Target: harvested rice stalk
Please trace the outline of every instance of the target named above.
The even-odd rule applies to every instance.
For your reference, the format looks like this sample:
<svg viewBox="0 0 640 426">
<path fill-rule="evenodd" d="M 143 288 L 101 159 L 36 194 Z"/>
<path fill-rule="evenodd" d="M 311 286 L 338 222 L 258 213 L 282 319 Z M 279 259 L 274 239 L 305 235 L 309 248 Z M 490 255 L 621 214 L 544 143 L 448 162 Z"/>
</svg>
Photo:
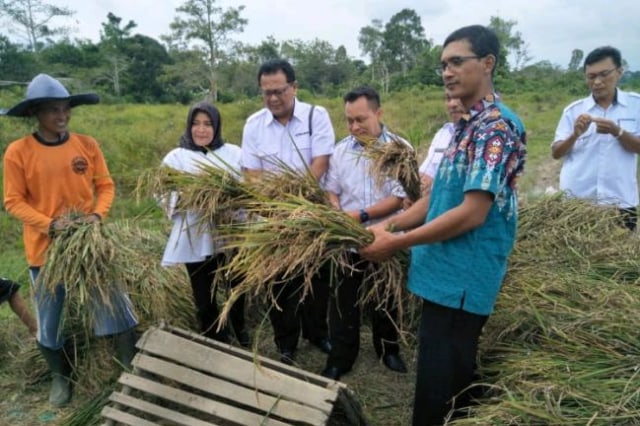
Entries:
<svg viewBox="0 0 640 426">
<path fill-rule="evenodd" d="M 415 151 L 412 146 L 395 135 L 391 135 L 391 140 L 385 143 L 381 143 L 378 139 L 359 136 L 357 138 L 362 144 L 364 148 L 363 152 L 363 156 L 371 161 L 370 168 L 371 175 L 375 177 L 376 186 L 381 187 L 384 183 L 386 179 L 392 179 L 400 182 L 408 198 L 413 201 L 419 199 L 421 195 L 420 182 L 417 159 Z"/>
<path fill-rule="evenodd" d="M 114 222 L 104 225 L 115 228 L 113 234 L 117 235 L 119 244 L 126 245 L 137 255 L 131 259 L 121 259 L 119 267 L 126 287 L 139 320 L 139 327 L 145 329 L 152 324 L 156 324 L 161 320 L 165 320 L 176 326 L 188 329 L 194 328 L 195 314 L 190 285 L 184 268 L 163 268 L 160 263 L 166 242 L 166 235 L 160 232 L 141 228 L 128 222 Z"/>
<path fill-rule="evenodd" d="M 73 300 L 75 303 L 66 303 L 65 308 L 68 314 L 65 318 L 78 318 L 87 330 L 92 330 L 96 312 L 106 308 L 115 313 L 116 301 L 125 290 L 117 265 L 116 258 L 123 251 L 130 251 L 127 247 L 118 247 L 110 228 L 97 223 L 83 224 L 74 223 L 55 237 L 47 250 L 45 266 L 38 278 L 53 295 L 58 284 L 64 285 L 67 300 Z"/>
<path fill-rule="evenodd" d="M 488 392 L 479 402 L 468 410 L 468 418 L 456 420 L 453 424 L 511 424 L 515 425 L 546 424 L 581 425 L 640 424 L 640 347 L 638 341 L 640 294 L 640 242 L 636 234 L 625 230 L 620 224 L 617 210 L 594 206 L 586 202 L 557 196 L 542 198 L 520 209 L 521 227 L 508 274 L 495 311 L 486 325 L 480 348 L 480 376 Z"/>
<path fill-rule="evenodd" d="M 79 322 L 87 333 L 92 334 L 95 311 L 103 306 L 114 308 L 113 298 L 128 292 L 142 326 L 164 319 L 181 326 L 192 325 L 194 317 L 190 291 L 184 272 L 178 269 L 161 268 L 160 261 L 167 237 L 157 232 L 147 231 L 122 222 L 82 225 L 55 238 L 47 253 L 46 267 L 40 277 L 49 289 L 53 289 L 56 283 L 64 283 L 67 298 L 65 319 Z"/>
<path fill-rule="evenodd" d="M 199 172 L 195 174 L 183 172 L 167 167 L 162 167 L 144 172 L 139 179 L 136 192 L 139 200 L 143 196 L 149 196 L 159 198 L 161 203 L 166 206 L 170 203 L 175 202 L 175 206 L 171 206 L 178 212 L 192 211 L 201 213 L 202 224 L 219 223 L 230 223 L 235 220 L 239 202 L 248 195 L 246 188 L 239 179 L 240 172 L 225 170 L 211 163 L 203 162 L 199 164 Z M 177 202 L 172 200 L 172 193 L 175 198 Z"/>
<path fill-rule="evenodd" d="M 221 316 L 225 318 L 233 302 L 241 293 L 253 296 L 267 296 L 274 308 L 280 309 L 275 300 L 273 286 L 300 274 L 304 279 L 302 299 L 311 291 L 311 279 L 328 260 L 338 267 L 346 268 L 351 267 L 346 260 L 347 251 L 368 245 L 373 239 L 373 234 L 345 213 L 328 206 L 314 203 L 300 196 L 282 195 L 279 201 L 246 203 L 245 207 L 249 213 L 264 214 L 267 210 L 266 217 L 257 222 L 233 225 L 220 230 L 225 234 L 234 236 L 228 244 L 239 252 L 226 267 L 226 273 L 242 277 L 242 282 L 234 289 L 225 305 Z M 365 273 L 366 290 L 361 294 L 360 303 L 372 302 L 379 306 L 391 298 L 400 310 L 406 269 L 406 253 L 379 264 L 374 264 Z"/>
<path fill-rule="evenodd" d="M 297 170 L 286 163 L 282 161 L 273 160 L 278 169 L 270 170 L 266 170 L 261 173 L 259 179 L 251 179 L 248 185 L 254 198 L 265 201 L 282 199 L 289 195 L 293 195 L 301 197 L 309 201 L 319 204 L 330 205 L 327 194 L 308 168 L 304 170 Z"/>
</svg>

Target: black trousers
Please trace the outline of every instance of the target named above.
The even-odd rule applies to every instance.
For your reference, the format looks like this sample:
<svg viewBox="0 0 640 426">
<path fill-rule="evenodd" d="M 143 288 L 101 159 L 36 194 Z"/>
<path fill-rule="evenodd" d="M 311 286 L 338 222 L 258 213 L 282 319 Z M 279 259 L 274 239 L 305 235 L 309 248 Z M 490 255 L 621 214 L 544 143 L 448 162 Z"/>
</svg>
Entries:
<svg viewBox="0 0 640 426">
<path fill-rule="evenodd" d="M 419 331 L 419 347 L 413 417 L 413 426 L 442 425 L 445 417 L 452 407 L 452 398 L 457 395 L 455 405 L 460 408 L 468 403 L 468 395 L 458 395 L 464 389 L 471 384 L 474 376 L 479 336 L 488 317 L 446 307 L 424 300 Z"/>
<path fill-rule="evenodd" d="M 196 311 L 196 315 L 199 323 L 202 334 L 210 338 L 225 342 L 229 342 L 229 333 L 226 327 L 217 332 L 219 311 L 216 299 L 216 288 L 213 282 L 215 274 L 219 267 L 225 263 L 225 255 L 221 253 L 209 258 L 204 261 L 185 264 L 190 279 Z M 234 304 L 231 309 L 229 318 L 231 326 L 236 334 L 244 331 L 245 327 L 245 317 L 244 313 L 245 303 L 245 297 L 243 294 Z M 232 289 L 238 282 L 230 282 L 226 284 Z"/>
<path fill-rule="evenodd" d="M 350 256 L 350 261 L 354 268 L 342 270 L 337 267 L 334 274 L 334 289 L 331 294 L 329 305 L 329 326 L 332 349 L 327 360 L 327 366 L 335 366 L 347 372 L 351 369 L 358 355 L 360 346 L 361 307 L 358 303 L 358 297 L 363 285 L 364 271 L 368 263 L 353 252 Z M 365 307 L 370 316 L 373 336 L 373 343 L 377 356 L 381 357 L 385 354 L 399 354 L 398 332 L 394 322 L 398 314 L 397 309 L 393 307 L 393 301 L 388 301 L 387 306 L 382 309 L 376 309 L 372 306 Z"/>
<path fill-rule="evenodd" d="M 623 208 L 619 209 L 623 226 L 624 226 L 631 231 L 635 231 L 637 224 L 637 208 Z"/>
<path fill-rule="evenodd" d="M 303 337 L 313 342 L 317 342 L 328 337 L 327 311 L 330 277 L 328 273 L 329 269 L 328 263 L 322 267 L 317 275 L 312 278 L 311 287 L 311 292 L 302 299 L 304 277 L 298 276 L 284 283 L 275 285 L 273 289 L 273 296 L 281 310 L 271 307 L 269 311 L 269 315 L 274 333 L 274 342 L 280 352 L 287 351 L 294 353 L 296 349 L 301 332 Z"/>
</svg>

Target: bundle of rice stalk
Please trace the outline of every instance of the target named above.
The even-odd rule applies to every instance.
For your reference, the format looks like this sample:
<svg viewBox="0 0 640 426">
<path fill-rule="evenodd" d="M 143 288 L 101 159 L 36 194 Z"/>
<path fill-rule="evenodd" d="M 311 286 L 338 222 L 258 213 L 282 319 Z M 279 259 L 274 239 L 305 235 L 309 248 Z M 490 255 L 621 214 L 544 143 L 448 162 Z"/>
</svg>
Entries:
<svg viewBox="0 0 640 426">
<path fill-rule="evenodd" d="M 320 185 L 317 178 L 315 178 L 308 167 L 303 170 L 296 169 L 281 160 L 276 159 L 272 161 L 277 169 L 269 169 L 260 173 L 259 178 L 249 179 L 247 186 L 254 199 L 269 201 L 285 199 L 289 195 L 293 195 L 301 197 L 309 201 L 319 204 L 330 205 L 326 192 Z"/>
<path fill-rule="evenodd" d="M 376 185 L 380 188 L 388 178 L 398 181 L 402 186 L 409 199 L 415 201 L 421 197 L 420 178 L 418 170 L 418 164 L 415 150 L 411 145 L 396 136 L 392 136 L 391 140 L 385 143 L 381 143 L 377 138 L 358 136 L 357 139 L 363 146 L 363 156 L 370 160 L 370 174 L 375 177 Z"/>
<path fill-rule="evenodd" d="M 221 315 L 225 318 L 233 302 L 241 293 L 253 296 L 267 296 L 274 308 L 279 309 L 274 297 L 276 291 L 273 286 L 299 275 L 304 279 L 302 294 L 303 299 L 311 290 L 311 279 L 326 262 L 333 262 L 337 267 L 350 268 L 347 258 L 348 251 L 362 247 L 373 241 L 373 234 L 342 211 L 322 204 L 317 204 L 297 195 L 282 195 L 281 200 L 248 202 L 245 207 L 249 213 L 266 214 L 264 219 L 256 222 L 238 224 L 221 229 L 223 234 L 233 236 L 228 245 L 239 253 L 226 265 L 226 273 L 243 278 L 241 283 L 233 289 Z M 407 256 L 404 252 L 384 262 L 373 264 L 365 272 L 366 289 L 361 293 L 359 302 L 363 304 L 370 302 L 381 305 L 391 301 L 402 311 L 402 297 L 407 260 Z"/>
<path fill-rule="evenodd" d="M 141 229 L 124 222 L 113 222 L 105 224 L 93 224 L 78 226 L 56 237 L 48 250 L 46 264 L 41 277 L 48 288 L 53 289 L 57 283 L 64 283 L 67 298 L 65 319 L 79 323 L 91 335 L 96 311 L 104 306 L 114 311 L 114 298 L 120 298 L 122 293 L 128 293 L 142 325 L 148 325 L 163 319 L 184 327 L 193 323 L 193 305 L 191 301 L 190 289 L 183 271 L 176 269 L 165 269 L 159 264 L 167 239 L 160 233 Z"/>
<path fill-rule="evenodd" d="M 142 228 L 125 221 L 111 223 L 104 225 L 113 228 L 113 234 L 117 235 L 118 244 L 125 245 L 136 255 L 129 259 L 123 259 L 119 264 L 123 281 L 127 289 L 139 321 L 139 327 L 143 329 L 162 320 L 167 321 L 175 326 L 190 329 L 195 326 L 195 310 L 192 300 L 191 289 L 185 269 L 176 267 L 166 268 L 161 266 L 161 259 L 167 239 L 166 235 L 158 231 Z"/>
<path fill-rule="evenodd" d="M 182 172 L 166 166 L 146 171 L 140 177 L 136 191 L 138 200 L 143 196 L 149 196 L 160 200 L 163 204 L 172 202 L 172 194 L 177 200 L 175 207 L 175 212 L 199 212 L 202 224 L 221 223 L 230 223 L 235 220 L 239 202 L 244 198 L 248 196 L 246 188 L 239 178 L 241 172 L 234 170 L 226 170 L 211 163 L 201 162 L 198 166 L 198 173 L 192 173 Z"/>
<path fill-rule="evenodd" d="M 125 290 L 116 259 L 125 252 L 125 258 L 135 255 L 127 246 L 121 247 L 117 245 L 115 236 L 109 227 L 103 226 L 99 223 L 74 223 L 55 237 L 46 252 L 46 264 L 38 278 L 53 296 L 57 285 L 63 285 L 66 293 L 66 299 L 75 301 L 65 304 L 66 318 L 73 318 L 79 321 L 87 332 L 92 331 L 96 313 L 106 308 L 116 314 L 117 300 Z"/>
</svg>

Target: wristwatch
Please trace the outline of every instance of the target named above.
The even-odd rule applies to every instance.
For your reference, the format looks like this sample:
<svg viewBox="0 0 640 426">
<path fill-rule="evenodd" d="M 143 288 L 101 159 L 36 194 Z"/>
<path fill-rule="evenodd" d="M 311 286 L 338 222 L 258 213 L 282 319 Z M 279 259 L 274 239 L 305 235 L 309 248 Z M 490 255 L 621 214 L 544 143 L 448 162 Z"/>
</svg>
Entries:
<svg viewBox="0 0 640 426">
<path fill-rule="evenodd" d="M 362 223 L 369 221 L 370 217 L 366 210 L 362 209 L 359 211 L 359 215 L 360 221 Z"/>
</svg>

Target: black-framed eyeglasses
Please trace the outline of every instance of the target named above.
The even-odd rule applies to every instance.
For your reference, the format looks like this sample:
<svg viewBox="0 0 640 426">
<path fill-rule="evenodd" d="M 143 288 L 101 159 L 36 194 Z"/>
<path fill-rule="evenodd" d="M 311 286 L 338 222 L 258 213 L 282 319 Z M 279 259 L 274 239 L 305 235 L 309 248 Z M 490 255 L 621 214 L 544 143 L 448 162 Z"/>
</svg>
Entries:
<svg viewBox="0 0 640 426">
<path fill-rule="evenodd" d="M 483 56 L 473 55 L 467 56 L 455 56 L 450 58 L 446 61 L 442 61 L 436 68 L 435 71 L 437 75 L 441 76 L 448 67 L 450 67 L 453 69 L 457 69 L 462 66 L 465 61 L 472 59 L 479 59 Z"/>
<path fill-rule="evenodd" d="M 609 76 L 612 72 L 618 69 L 617 67 L 611 69 L 602 71 L 597 73 L 591 73 L 586 75 L 587 80 L 592 82 L 599 78 L 602 80 Z"/>
<path fill-rule="evenodd" d="M 282 97 L 287 91 L 290 87 L 292 85 L 288 84 L 284 87 L 279 89 L 260 90 L 261 95 L 265 98 L 269 98 L 273 96 L 280 97 Z"/>
</svg>

